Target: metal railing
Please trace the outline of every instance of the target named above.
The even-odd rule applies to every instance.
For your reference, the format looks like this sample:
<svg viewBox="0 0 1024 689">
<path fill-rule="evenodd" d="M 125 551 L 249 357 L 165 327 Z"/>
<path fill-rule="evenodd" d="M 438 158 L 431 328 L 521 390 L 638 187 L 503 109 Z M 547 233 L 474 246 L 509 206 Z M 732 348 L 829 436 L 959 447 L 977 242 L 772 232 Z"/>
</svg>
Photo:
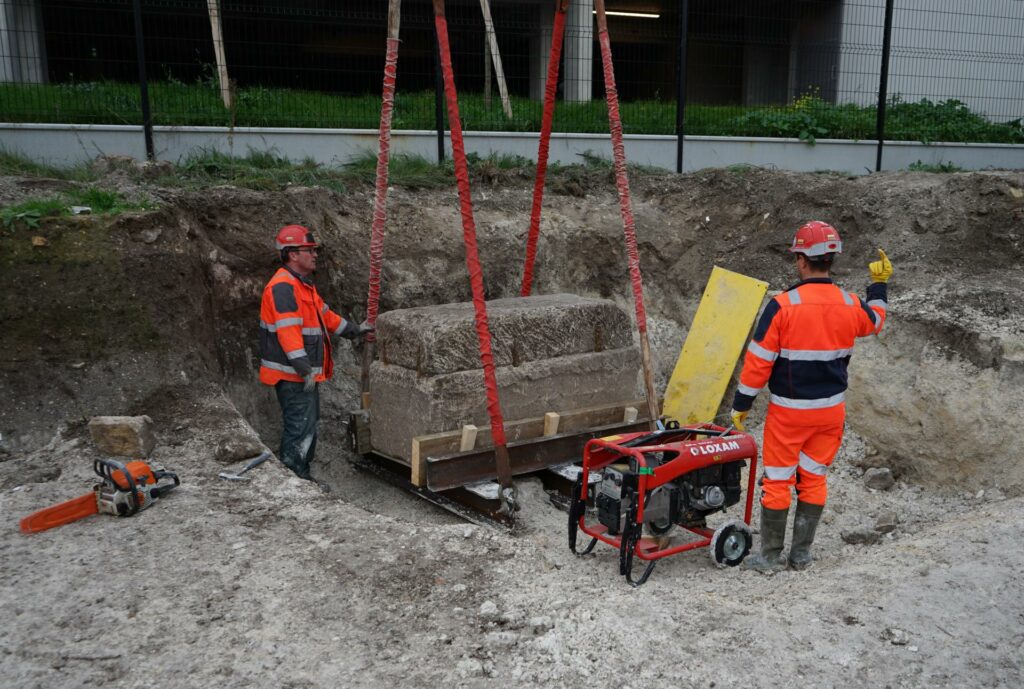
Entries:
<svg viewBox="0 0 1024 689">
<path fill-rule="evenodd" d="M 819 138 L 1024 142 L 1024 2 L 1013 0 L 778 0 L 770 3 L 747 0 L 608 0 L 609 24 L 625 133 L 732 135 Z M 137 124 L 146 120 L 139 81 L 145 77 L 153 124 L 369 128 L 378 126 L 388 0 L 302 0 L 0 0 L 0 121 Z M 538 131 L 555 0 L 448 0 L 447 15 L 465 130 Z M 553 131 L 600 132 L 608 128 L 591 0 L 571 0 Z M 436 128 L 437 60 L 430 0 L 406 0 L 403 4 L 394 129 Z M 482 4 L 489 6 L 498 52 L 492 55 Z"/>
</svg>

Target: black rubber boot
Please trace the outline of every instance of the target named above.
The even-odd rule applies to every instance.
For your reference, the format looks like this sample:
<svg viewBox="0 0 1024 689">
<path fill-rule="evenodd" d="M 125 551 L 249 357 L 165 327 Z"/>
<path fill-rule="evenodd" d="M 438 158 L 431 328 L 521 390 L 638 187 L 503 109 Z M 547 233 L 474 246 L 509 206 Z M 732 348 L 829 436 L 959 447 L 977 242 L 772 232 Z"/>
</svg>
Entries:
<svg viewBox="0 0 1024 689">
<path fill-rule="evenodd" d="M 823 510 L 823 506 L 798 501 L 795 513 L 792 542 L 789 557 L 789 565 L 796 570 L 802 570 L 807 568 L 812 564 L 811 546 L 815 536 L 815 532 Z"/>
<path fill-rule="evenodd" d="M 784 545 L 785 534 L 788 514 L 789 509 L 775 510 L 762 507 L 760 524 L 761 546 L 761 552 L 744 560 L 743 567 L 765 573 L 770 573 L 785 570 L 788 562 L 782 552 Z"/>
</svg>

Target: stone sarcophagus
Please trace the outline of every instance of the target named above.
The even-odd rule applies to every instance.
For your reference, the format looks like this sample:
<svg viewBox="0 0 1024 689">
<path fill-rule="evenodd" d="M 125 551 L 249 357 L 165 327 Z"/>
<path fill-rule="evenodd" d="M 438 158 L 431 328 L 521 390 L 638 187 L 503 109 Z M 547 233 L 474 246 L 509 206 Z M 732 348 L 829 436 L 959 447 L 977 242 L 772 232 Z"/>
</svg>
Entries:
<svg viewBox="0 0 1024 689">
<path fill-rule="evenodd" d="M 548 412 L 613 404 L 636 398 L 640 362 L 628 314 L 611 301 L 564 294 L 492 300 L 487 305 L 502 415 L 506 421 L 541 416 Z M 370 424 L 373 449 L 408 462 L 414 437 L 458 429 L 467 424 L 487 426 L 489 421 L 473 304 L 469 302 L 389 311 L 377 319 L 378 360 L 370 368 Z"/>
</svg>

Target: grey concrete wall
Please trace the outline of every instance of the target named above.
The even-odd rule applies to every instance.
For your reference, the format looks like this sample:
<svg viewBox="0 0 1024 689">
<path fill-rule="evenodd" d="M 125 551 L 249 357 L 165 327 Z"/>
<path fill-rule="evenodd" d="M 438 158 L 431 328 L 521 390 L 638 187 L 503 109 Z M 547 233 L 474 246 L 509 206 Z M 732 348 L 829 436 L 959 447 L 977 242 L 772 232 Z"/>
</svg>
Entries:
<svg viewBox="0 0 1024 689">
<path fill-rule="evenodd" d="M 244 156 L 251 150 L 273 152 L 297 161 L 308 157 L 323 164 L 342 164 L 368 152 L 376 155 L 378 133 L 374 130 L 294 129 L 282 128 L 236 128 L 233 133 L 222 127 L 155 127 L 154 136 L 158 159 L 177 161 L 204 149 Z M 861 175 L 874 170 L 876 143 L 872 141 L 820 140 L 813 146 L 794 139 L 696 137 L 685 138 L 684 171 L 735 165 L 751 165 L 796 171 L 834 170 Z M 141 126 L 96 125 L 0 124 L 0 148 L 50 165 L 67 166 L 87 161 L 104 154 L 125 154 L 141 159 L 146 157 Z M 882 169 L 898 171 L 919 160 L 927 164 L 950 163 L 968 170 L 991 169 L 1024 169 L 1024 146 L 999 144 L 922 144 L 914 142 L 886 142 Z M 493 153 L 513 154 L 536 160 L 537 133 L 466 132 L 466 150 L 484 156 Z M 676 143 L 674 136 L 626 135 L 625 142 L 627 159 L 632 163 L 674 170 Z M 579 163 L 585 151 L 611 159 L 611 148 L 608 134 L 552 134 L 549 160 L 567 164 Z M 393 133 L 392 153 L 416 154 L 431 159 L 436 158 L 436 131 L 401 131 Z"/>
<path fill-rule="evenodd" d="M 905 101 L 957 99 L 997 122 L 1024 116 L 1024 55 L 1021 37 L 1024 33 L 1024 4 L 1019 0 L 976 0 L 966 4 L 958 0 L 902 0 L 894 6 L 891 60 L 888 87 L 889 95 L 899 94 Z M 864 105 L 876 102 L 881 58 L 885 0 L 863 0 L 844 3 L 842 50 L 838 88 L 838 101 Z M 866 52 L 864 46 L 878 47 Z M 971 14 L 965 14 L 967 4 Z"/>
<path fill-rule="evenodd" d="M 0 82 L 31 83 L 43 83 L 47 80 L 45 55 L 39 5 L 38 0 L 3 0 L 0 4 Z"/>
</svg>

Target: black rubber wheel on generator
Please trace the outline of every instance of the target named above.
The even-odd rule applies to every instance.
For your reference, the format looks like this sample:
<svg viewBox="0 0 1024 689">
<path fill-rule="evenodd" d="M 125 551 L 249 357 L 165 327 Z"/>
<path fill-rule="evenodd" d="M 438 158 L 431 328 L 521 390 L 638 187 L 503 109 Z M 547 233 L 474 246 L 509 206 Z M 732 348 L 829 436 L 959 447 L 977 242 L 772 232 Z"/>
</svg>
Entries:
<svg viewBox="0 0 1024 689">
<path fill-rule="evenodd" d="M 734 567 L 740 564 L 749 553 L 752 546 L 752 535 L 748 526 L 739 522 L 729 522 L 717 528 L 710 545 L 710 554 L 714 562 L 721 567 Z"/>
</svg>

